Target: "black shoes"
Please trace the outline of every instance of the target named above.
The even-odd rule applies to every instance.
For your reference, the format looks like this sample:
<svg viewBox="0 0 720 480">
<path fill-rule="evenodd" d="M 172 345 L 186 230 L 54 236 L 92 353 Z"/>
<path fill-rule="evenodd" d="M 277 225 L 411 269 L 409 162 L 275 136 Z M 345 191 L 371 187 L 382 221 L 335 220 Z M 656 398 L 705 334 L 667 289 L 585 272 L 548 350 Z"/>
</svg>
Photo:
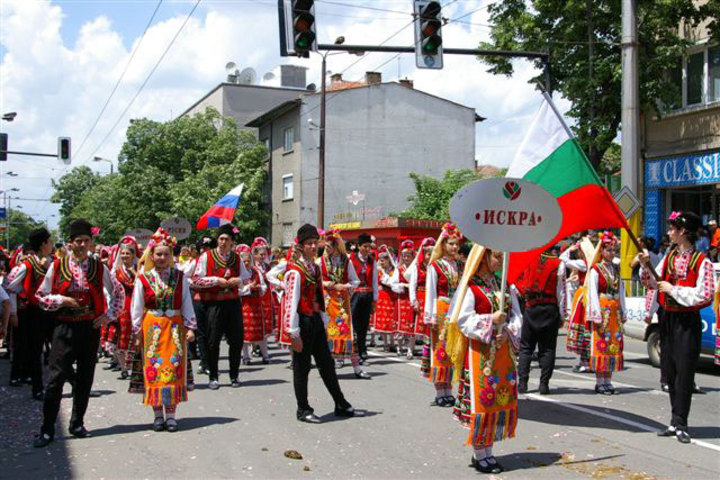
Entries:
<svg viewBox="0 0 720 480">
<path fill-rule="evenodd" d="M 43 448 L 49 445 L 53 441 L 53 437 L 45 433 L 41 433 L 34 438 L 33 445 L 36 448 Z"/>
<path fill-rule="evenodd" d="M 439 397 L 435 397 L 437 398 L 431 403 L 431 406 L 448 407 L 453 407 L 455 403 L 455 397 L 451 396 L 443 396 Z"/>
<path fill-rule="evenodd" d="M 671 437 L 676 435 L 677 431 L 675 427 L 673 426 L 669 426 L 668 428 L 662 431 L 657 432 L 657 436 L 662 437 Z"/>
<path fill-rule="evenodd" d="M 669 391 L 669 387 L 667 383 L 661 383 L 661 389 L 663 392 L 668 393 Z"/>
<path fill-rule="evenodd" d="M 165 429 L 169 432 L 173 433 L 178 431 L 178 425 L 176 419 L 172 418 L 168 418 L 165 422 Z"/>
<path fill-rule="evenodd" d="M 539 394 L 542 395 L 548 395 L 550 392 L 549 385 L 546 383 L 541 383 L 539 386 Z"/>
<path fill-rule="evenodd" d="M 91 433 L 82 425 L 78 426 L 70 429 L 69 432 L 71 435 L 77 438 L 86 438 L 91 437 Z"/>
<path fill-rule="evenodd" d="M 239 388 L 241 385 L 241 383 L 238 378 L 236 378 L 231 380 L 231 387 L 234 388 Z"/>
<path fill-rule="evenodd" d="M 527 393 L 528 389 L 528 386 L 527 381 L 520 381 L 518 384 L 518 393 Z"/>
<path fill-rule="evenodd" d="M 109 363 L 103 367 L 103 370 L 113 370 L 118 367 L 118 364 L 114 362 L 110 362 L 112 363 Z"/>
<path fill-rule="evenodd" d="M 614 388 L 611 387 L 607 385 L 603 384 L 604 385 L 596 385 L 595 388 L 595 393 L 598 394 L 609 395 L 613 395 L 615 392 Z"/>
<path fill-rule="evenodd" d="M 312 410 L 297 411 L 297 420 L 306 423 L 317 424 L 321 423 L 320 418 L 314 414 Z"/>
<path fill-rule="evenodd" d="M 359 379 L 364 379 L 368 380 L 371 379 L 371 378 L 370 374 L 369 374 L 363 370 L 362 370 L 358 372 L 355 372 L 355 377 Z"/>
<path fill-rule="evenodd" d="M 217 390 L 220 388 L 217 380 L 210 380 L 208 384 L 208 388 L 211 390 Z"/>
<path fill-rule="evenodd" d="M 691 438 L 687 431 L 685 430 L 680 430 L 678 429 L 676 433 L 676 437 L 677 439 L 680 443 L 687 444 L 691 443 Z"/>
<path fill-rule="evenodd" d="M 679 442 L 685 444 L 691 443 L 691 438 L 687 430 L 677 428 L 672 425 L 662 431 L 657 432 L 657 436 L 662 437 L 676 437 Z"/>
<path fill-rule="evenodd" d="M 572 371 L 575 373 L 586 373 L 589 371 L 588 367 L 581 365 L 574 365 Z"/>
<path fill-rule="evenodd" d="M 263 358 L 262 360 L 262 364 L 265 365 L 271 364 L 270 363 L 270 359 L 268 358 Z"/>
<path fill-rule="evenodd" d="M 479 472 L 489 474 L 495 474 L 500 473 L 504 471 L 502 467 L 493 456 L 480 460 L 476 460 L 474 456 L 471 459 L 471 465 Z"/>
<path fill-rule="evenodd" d="M 153 423 L 153 430 L 156 432 L 160 432 L 164 430 L 165 428 L 165 423 L 164 419 L 161 415 L 160 417 L 156 417 Z"/>
<path fill-rule="evenodd" d="M 347 418 L 355 416 L 355 411 L 353 407 L 348 405 L 347 407 L 340 407 L 336 406 L 334 412 L 335 416 L 341 417 L 345 417 Z"/>
</svg>

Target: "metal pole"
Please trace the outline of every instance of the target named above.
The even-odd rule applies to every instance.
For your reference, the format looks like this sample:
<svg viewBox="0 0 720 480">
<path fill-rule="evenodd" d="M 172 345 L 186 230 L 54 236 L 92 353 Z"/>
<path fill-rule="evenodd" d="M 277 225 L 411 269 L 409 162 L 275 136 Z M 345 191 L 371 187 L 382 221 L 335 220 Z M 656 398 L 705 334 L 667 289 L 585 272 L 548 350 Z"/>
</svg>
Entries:
<svg viewBox="0 0 720 480">
<path fill-rule="evenodd" d="M 6 249 L 9 254 L 10 244 L 9 246 L 10 234 L 10 219 L 9 202 L 9 198 L 6 192 L 3 190 L 4 200 L 3 204 L 6 208 Z"/>
<path fill-rule="evenodd" d="M 622 106 L 621 123 L 622 127 L 621 142 L 621 176 L 622 184 L 630 188 L 633 193 L 638 194 L 638 167 L 639 145 L 639 98 L 638 67 L 636 9 L 636 0 L 622 0 Z"/>
<path fill-rule="evenodd" d="M 114 173 L 114 165 L 112 161 L 110 161 L 110 166 L 111 166 L 110 170 L 110 174 L 113 175 Z"/>
<path fill-rule="evenodd" d="M 324 187 L 325 179 L 325 140 L 326 118 L 326 62 L 327 52 L 323 53 L 322 66 L 321 93 L 320 120 L 319 147 L 319 158 L 318 197 L 317 228 L 324 229 L 324 201 L 325 191 Z"/>
</svg>

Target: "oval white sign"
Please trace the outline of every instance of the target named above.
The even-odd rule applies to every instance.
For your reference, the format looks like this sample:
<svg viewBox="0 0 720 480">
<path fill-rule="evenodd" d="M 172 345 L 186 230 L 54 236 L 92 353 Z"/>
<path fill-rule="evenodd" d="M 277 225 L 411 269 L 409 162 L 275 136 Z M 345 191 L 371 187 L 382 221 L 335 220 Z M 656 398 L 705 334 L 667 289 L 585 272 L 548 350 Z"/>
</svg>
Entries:
<svg viewBox="0 0 720 480">
<path fill-rule="evenodd" d="M 161 223 L 161 227 L 165 229 L 172 236 L 176 237 L 177 240 L 183 240 L 189 237 L 192 231 L 192 227 L 190 223 L 187 219 L 180 217 L 172 217 L 165 220 Z"/>
<path fill-rule="evenodd" d="M 562 213 L 557 200 L 547 191 L 538 185 L 524 180 L 509 178 L 497 178 L 477 181 L 464 187 L 450 200 L 450 215 L 452 220 L 466 237 L 490 249 L 507 252 L 519 252 L 532 250 L 546 244 L 556 236 L 560 229 L 562 221 Z"/>
<path fill-rule="evenodd" d="M 148 242 L 152 236 L 154 232 L 148 229 L 140 228 L 135 229 L 129 230 L 124 233 L 124 235 L 128 235 L 134 237 L 138 243 L 141 243 L 145 248 Z"/>
</svg>

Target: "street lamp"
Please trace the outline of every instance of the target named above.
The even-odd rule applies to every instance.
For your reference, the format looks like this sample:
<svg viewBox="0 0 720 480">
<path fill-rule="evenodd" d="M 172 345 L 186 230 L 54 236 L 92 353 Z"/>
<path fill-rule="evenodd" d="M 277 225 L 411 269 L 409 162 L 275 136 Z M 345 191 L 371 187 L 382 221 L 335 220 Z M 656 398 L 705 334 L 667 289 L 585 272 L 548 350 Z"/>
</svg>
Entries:
<svg viewBox="0 0 720 480">
<path fill-rule="evenodd" d="M 17 112 L 9 112 L 2 115 L 2 120 L 6 121 L 11 122 L 14 120 L 17 115 Z"/>
<path fill-rule="evenodd" d="M 19 176 L 18 175 L 18 174 L 12 171 L 10 171 L 6 172 L 7 175 L 13 177 Z"/>
<path fill-rule="evenodd" d="M 112 161 L 113 160 L 103 158 L 98 156 L 93 157 L 93 161 L 98 162 L 108 162 L 110 165 L 110 173 L 111 175 L 114 174 L 114 165 Z"/>
</svg>

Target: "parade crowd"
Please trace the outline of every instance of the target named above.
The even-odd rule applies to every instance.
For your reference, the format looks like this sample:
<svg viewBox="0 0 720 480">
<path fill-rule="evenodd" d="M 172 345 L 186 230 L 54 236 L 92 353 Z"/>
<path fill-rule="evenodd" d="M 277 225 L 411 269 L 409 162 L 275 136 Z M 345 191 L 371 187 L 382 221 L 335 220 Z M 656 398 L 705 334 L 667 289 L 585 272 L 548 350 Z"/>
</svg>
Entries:
<svg viewBox="0 0 720 480">
<path fill-rule="evenodd" d="M 510 285 L 502 285 L 503 253 L 467 243 L 459 229 L 448 222 L 437 238 L 401 242 L 397 252 L 364 232 L 353 242 L 344 242 L 340 230 L 320 231 L 313 225 L 302 225 L 290 249 L 273 248 L 259 236 L 250 244 L 235 244 L 240 231 L 228 223 L 192 245 L 180 245 L 161 227 L 144 246 L 128 235 L 110 247 L 94 244 L 97 229 L 84 219 L 71 221 L 66 242 L 55 243 L 47 229 L 39 228 L 7 258 L 0 294 L 3 314 L 1 336 L 12 362 L 10 386 L 21 388 L 29 383 L 31 396 L 43 406 L 43 422 L 33 444 L 42 448 L 53 442 L 64 383 L 72 384 L 73 407 L 68 429 L 75 438 L 91 436 L 85 422 L 96 363 L 101 357 L 153 413 L 153 431 L 178 431 L 177 409 L 203 375 L 211 391 L 220 390 L 219 360 L 222 341 L 228 344 L 229 387 L 242 387 L 241 364 L 269 364 L 268 341 L 292 352 L 293 387 L 297 403 L 296 420 L 309 423 L 321 423 L 308 401 L 308 377 L 313 362 L 335 404 L 335 416 L 352 417 L 357 413 L 341 389 L 335 370 L 349 364 L 358 380 L 372 380 L 363 367 L 369 360 L 369 349 L 376 348 L 410 359 L 419 356 L 433 406 L 445 407 L 467 432 L 473 467 L 484 474 L 504 471 L 493 453 L 493 443 L 515 436 L 518 425 L 518 394 L 527 393 L 531 361 L 537 350 L 540 395 L 550 394 L 559 328 L 567 326 L 566 349 L 578 357 L 574 371 L 595 375 L 597 395 L 618 394 L 611 377 L 624 368 L 623 356 L 626 288 L 620 274 L 618 236 L 609 231 L 583 233 L 544 252 Z M 720 295 L 712 270 L 720 235 L 714 220 L 704 236 L 700 218 L 692 212 L 672 212 L 666 239 L 657 243 L 643 238 L 645 248 L 633 261 L 634 275 L 646 288 L 646 321 L 657 313 L 661 327 L 662 372 L 672 411 L 667 429 L 657 434 L 690 443 L 688 423 L 702 328 L 699 312 Z M 714 361 L 720 365 L 720 340 Z"/>
</svg>

